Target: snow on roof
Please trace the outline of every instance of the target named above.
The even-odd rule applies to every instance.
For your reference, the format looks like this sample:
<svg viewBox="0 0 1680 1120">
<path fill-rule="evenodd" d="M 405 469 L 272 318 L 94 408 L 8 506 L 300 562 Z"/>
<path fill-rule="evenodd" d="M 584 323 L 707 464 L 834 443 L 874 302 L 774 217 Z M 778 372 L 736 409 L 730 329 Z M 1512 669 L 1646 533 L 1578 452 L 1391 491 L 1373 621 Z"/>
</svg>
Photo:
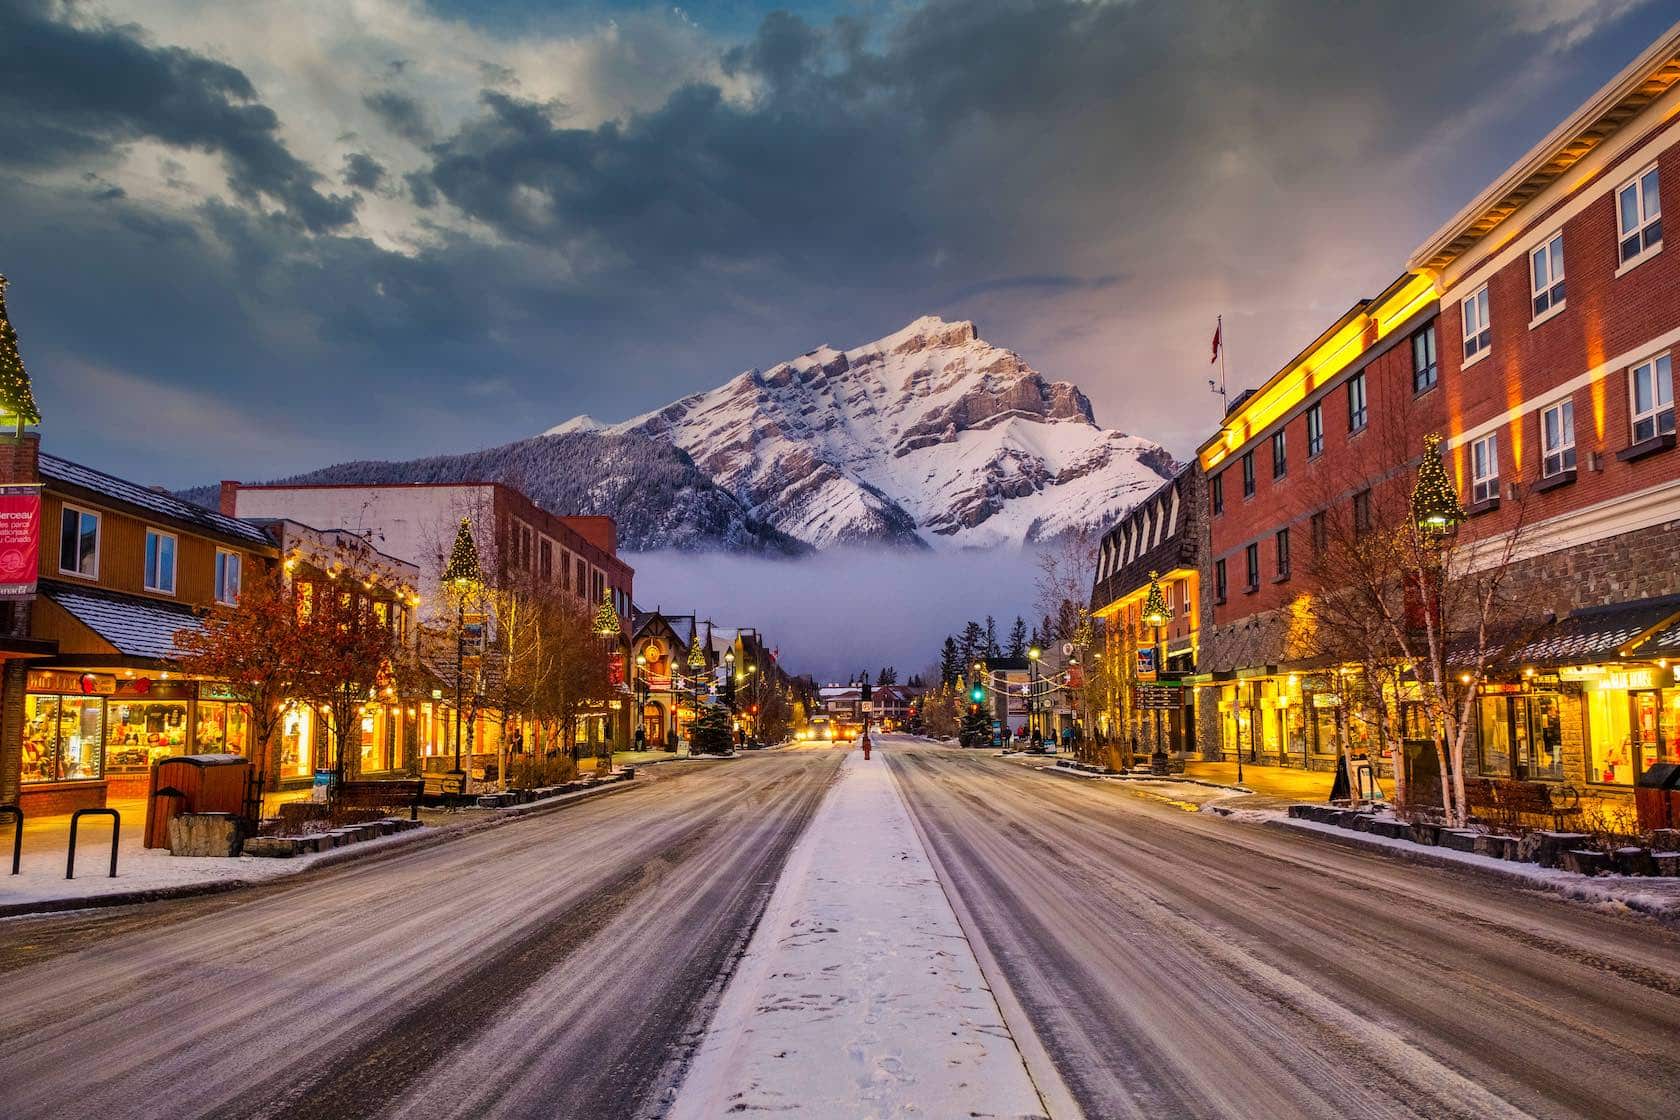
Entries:
<svg viewBox="0 0 1680 1120">
<path fill-rule="evenodd" d="M 42 580 L 41 592 L 125 656 L 167 661 L 178 656 L 173 637 L 179 630 L 200 628 L 201 622 L 188 606 L 93 588 L 86 588 Z"/>
<path fill-rule="evenodd" d="M 206 531 L 266 545 L 273 545 L 267 535 L 255 525 L 185 501 L 179 498 L 43 452 L 39 456 L 39 469 L 43 478 L 73 486 L 195 526 Z"/>
</svg>

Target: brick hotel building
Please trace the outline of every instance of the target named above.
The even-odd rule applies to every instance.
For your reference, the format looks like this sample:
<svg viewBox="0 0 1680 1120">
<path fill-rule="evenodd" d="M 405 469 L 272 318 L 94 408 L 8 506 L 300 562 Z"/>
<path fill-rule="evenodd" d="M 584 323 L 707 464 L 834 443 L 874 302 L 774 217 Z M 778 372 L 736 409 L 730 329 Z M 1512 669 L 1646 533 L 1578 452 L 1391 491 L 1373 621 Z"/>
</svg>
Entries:
<svg viewBox="0 0 1680 1120">
<path fill-rule="evenodd" d="M 1472 540 L 1493 541 L 1518 533 L 1512 579 L 1543 626 L 1510 666 L 1481 688 L 1468 771 L 1623 791 L 1654 761 L 1680 761 L 1680 451 L 1675 450 L 1673 359 L 1680 336 L 1680 251 L 1665 251 L 1662 204 L 1680 202 L 1680 26 L 1674 27 L 1421 245 L 1385 291 L 1357 302 L 1256 390 L 1236 398 L 1220 427 L 1197 451 L 1197 468 L 1206 475 L 1206 523 L 1200 537 L 1200 638 L 1194 686 L 1197 748 L 1203 756 L 1311 768 L 1331 768 L 1337 751 L 1327 675 L 1337 668 L 1292 646 L 1291 608 L 1307 590 L 1302 568 L 1330 513 L 1370 519 L 1373 508 L 1410 492 L 1427 434 L 1442 435 L 1448 471 L 1470 516 L 1462 531 Z M 1393 697 L 1404 735 L 1425 734 L 1405 694 Z"/>
</svg>

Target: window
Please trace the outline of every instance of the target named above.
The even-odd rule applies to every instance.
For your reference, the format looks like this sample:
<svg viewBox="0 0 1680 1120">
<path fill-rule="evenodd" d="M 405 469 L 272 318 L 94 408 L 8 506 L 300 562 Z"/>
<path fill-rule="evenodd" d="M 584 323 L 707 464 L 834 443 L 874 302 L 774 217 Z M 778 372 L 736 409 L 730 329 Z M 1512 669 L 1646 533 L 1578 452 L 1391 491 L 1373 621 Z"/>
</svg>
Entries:
<svg viewBox="0 0 1680 1120">
<path fill-rule="evenodd" d="M 1223 477 L 1221 473 L 1212 476 L 1210 480 L 1210 498 L 1212 513 L 1217 514 L 1222 513 L 1224 505 L 1223 486 Z"/>
<path fill-rule="evenodd" d="M 1548 311 L 1554 311 L 1563 306 L 1565 299 L 1565 279 L 1563 245 L 1563 234 L 1559 232 L 1546 242 L 1530 252 L 1533 312 L 1536 319 Z"/>
<path fill-rule="evenodd" d="M 587 565 L 585 560 L 580 555 L 575 562 L 576 575 L 575 586 L 576 594 L 581 598 L 586 598 L 588 594 Z"/>
<path fill-rule="evenodd" d="M 1281 479 L 1287 474 L 1286 430 L 1280 428 L 1271 436 L 1272 468 L 1273 479 Z"/>
<path fill-rule="evenodd" d="M 1472 468 L 1472 503 L 1481 503 L 1497 498 L 1499 488 L 1499 472 L 1497 432 L 1474 441 L 1471 448 Z"/>
<path fill-rule="evenodd" d="M 1373 526 L 1371 502 L 1371 491 L 1367 489 L 1354 494 L 1352 498 L 1353 525 L 1356 535 L 1363 535 L 1371 530 Z"/>
<path fill-rule="evenodd" d="M 1437 343 L 1435 325 L 1431 324 L 1411 337 L 1412 350 L 1413 386 L 1416 395 L 1434 387 L 1438 380 Z"/>
<path fill-rule="evenodd" d="M 1215 562 L 1215 580 L 1216 602 L 1225 603 L 1227 596 L 1227 568 L 1225 559 L 1220 559 Z"/>
<path fill-rule="evenodd" d="M 1242 491 L 1245 498 L 1252 497 L 1256 490 L 1256 479 L 1252 450 L 1243 454 L 1241 462 L 1242 474 Z"/>
<path fill-rule="evenodd" d="M 1488 287 L 1484 285 L 1462 301 L 1463 355 L 1466 361 L 1486 352 L 1491 345 L 1490 308 Z"/>
<path fill-rule="evenodd" d="M 542 580 L 547 581 L 551 580 L 553 575 L 553 555 L 552 542 L 545 537 L 539 541 L 538 562 L 539 575 Z"/>
<path fill-rule="evenodd" d="M 218 602 L 231 605 L 236 603 L 239 594 L 242 571 L 242 558 L 240 554 L 221 550 L 216 552 L 215 583 L 215 597 Z"/>
<path fill-rule="evenodd" d="M 533 546 L 533 532 L 530 526 L 521 524 L 520 529 L 520 567 L 527 572 L 533 570 L 534 551 Z"/>
<path fill-rule="evenodd" d="M 1316 553 L 1322 554 L 1328 548 L 1328 534 L 1327 517 L 1325 511 L 1319 511 L 1312 514 L 1310 518 L 1310 535 L 1312 547 Z"/>
<path fill-rule="evenodd" d="M 1322 403 L 1315 403 L 1307 410 L 1306 417 L 1307 445 L 1307 454 L 1310 459 L 1322 453 L 1324 436 L 1323 429 Z"/>
<path fill-rule="evenodd" d="M 1618 190 L 1619 259 L 1624 264 L 1660 247 L 1662 239 L 1660 197 L 1657 166 L 1652 165 Z"/>
<path fill-rule="evenodd" d="M 1348 429 L 1351 434 L 1365 429 L 1368 419 L 1365 374 L 1361 372 L 1352 376 L 1347 383 L 1348 407 Z"/>
<path fill-rule="evenodd" d="M 1675 431 L 1675 415 L 1673 406 L 1671 360 L 1669 354 L 1664 354 L 1633 367 L 1630 377 L 1633 442 L 1640 443 Z"/>
<path fill-rule="evenodd" d="M 173 594 L 175 589 L 175 566 L 176 536 L 149 527 L 146 532 L 145 553 L 144 588 L 148 590 Z"/>
<path fill-rule="evenodd" d="M 1259 586 L 1259 547 L 1257 543 L 1251 543 L 1245 547 L 1246 586 L 1247 591 L 1256 591 Z"/>
<path fill-rule="evenodd" d="M 59 564 L 61 572 L 97 579 L 100 517 L 97 513 L 77 509 L 66 505 L 62 511 Z"/>
<path fill-rule="evenodd" d="M 1169 618 L 1174 617 L 1176 613 L 1176 583 L 1170 580 L 1163 586 L 1163 602 L 1165 610 L 1165 615 Z"/>
<path fill-rule="evenodd" d="M 1575 469 L 1576 465 L 1575 440 L 1573 426 L 1573 404 L 1571 400 L 1565 400 L 1542 411 L 1542 477 L 1551 477 Z"/>
<path fill-rule="evenodd" d="M 1275 535 L 1275 561 L 1277 580 L 1287 580 L 1291 575 L 1290 554 L 1290 532 L 1288 528 L 1284 528 L 1277 531 Z"/>
</svg>

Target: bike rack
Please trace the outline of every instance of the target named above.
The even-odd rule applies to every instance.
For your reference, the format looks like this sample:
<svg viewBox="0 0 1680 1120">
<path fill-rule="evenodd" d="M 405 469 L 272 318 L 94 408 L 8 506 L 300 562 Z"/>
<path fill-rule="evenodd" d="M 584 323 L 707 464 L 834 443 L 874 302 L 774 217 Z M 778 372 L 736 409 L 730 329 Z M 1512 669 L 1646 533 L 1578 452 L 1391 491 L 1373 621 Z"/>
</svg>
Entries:
<svg viewBox="0 0 1680 1120">
<path fill-rule="evenodd" d="M 18 805 L 12 803 L 0 804 L 0 815 L 9 814 L 13 815 L 15 819 L 14 841 L 12 857 L 12 875 L 20 875 L 20 867 L 21 845 L 25 814 Z"/>
<path fill-rule="evenodd" d="M 120 815 L 118 811 L 110 808 L 86 808 L 74 811 L 70 825 L 66 879 L 73 879 L 79 820 L 86 815 L 109 815 L 113 821 L 109 878 L 117 876 L 118 847 L 120 834 Z"/>
</svg>

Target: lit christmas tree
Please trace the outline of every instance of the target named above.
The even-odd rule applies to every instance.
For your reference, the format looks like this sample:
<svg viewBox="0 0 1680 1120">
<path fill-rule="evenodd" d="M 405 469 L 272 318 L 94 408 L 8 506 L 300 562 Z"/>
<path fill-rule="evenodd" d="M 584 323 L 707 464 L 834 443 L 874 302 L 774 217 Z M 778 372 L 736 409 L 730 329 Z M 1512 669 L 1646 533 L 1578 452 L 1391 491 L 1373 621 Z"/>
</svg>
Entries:
<svg viewBox="0 0 1680 1120">
<path fill-rule="evenodd" d="M 475 543 L 470 530 L 470 519 L 463 516 L 443 575 L 443 580 L 461 590 L 482 581 Z"/>
<path fill-rule="evenodd" d="M 596 613 L 594 627 L 596 633 L 603 637 L 615 636 L 619 633 L 620 627 L 619 619 L 613 603 L 612 594 L 610 590 L 603 593 L 603 599 Z"/>
<path fill-rule="evenodd" d="M 20 355 L 16 333 L 9 319 L 5 302 L 6 277 L 0 275 L 0 413 L 15 418 L 19 434 L 25 425 L 40 423 L 41 418 L 33 396 L 30 380 Z"/>
<path fill-rule="evenodd" d="M 1441 437 L 1436 433 L 1425 436 L 1423 456 L 1411 500 L 1411 511 L 1414 523 L 1426 533 L 1437 535 L 1450 534 L 1466 517 L 1456 491 L 1448 477 L 1441 459 Z"/>
</svg>

